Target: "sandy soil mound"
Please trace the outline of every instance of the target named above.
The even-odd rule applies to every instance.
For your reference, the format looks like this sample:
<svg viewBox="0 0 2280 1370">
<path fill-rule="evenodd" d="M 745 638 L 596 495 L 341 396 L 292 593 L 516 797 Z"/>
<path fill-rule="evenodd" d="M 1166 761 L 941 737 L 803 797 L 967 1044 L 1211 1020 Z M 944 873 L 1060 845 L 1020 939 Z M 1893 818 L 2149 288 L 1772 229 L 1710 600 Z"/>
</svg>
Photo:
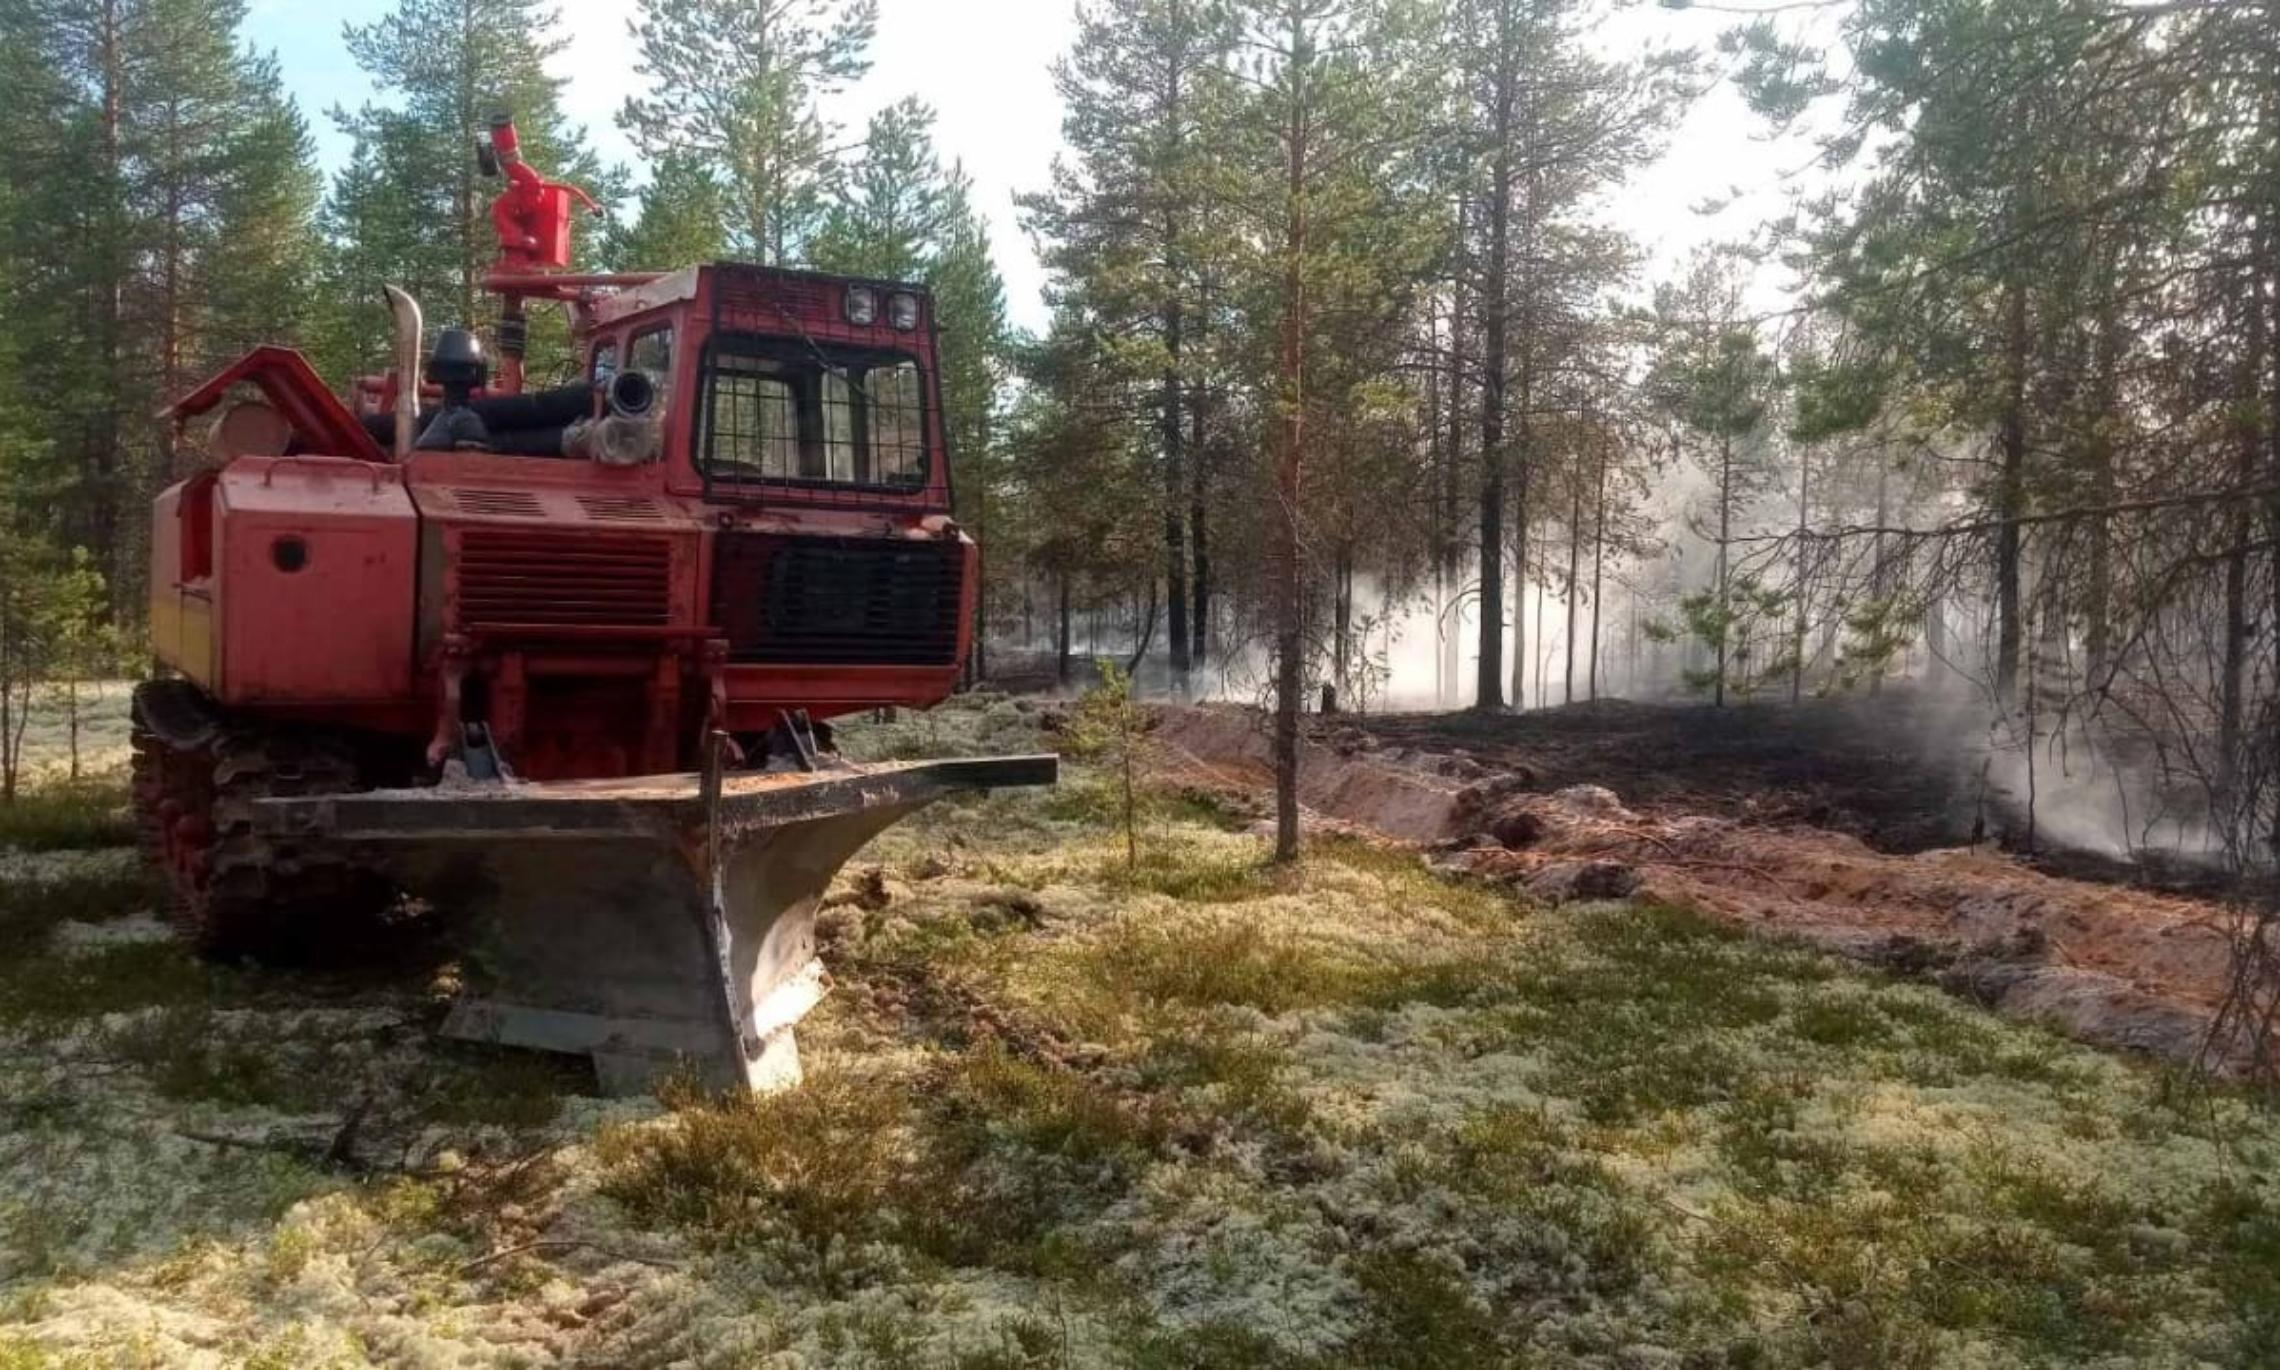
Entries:
<svg viewBox="0 0 2280 1370">
<path fill-rule="evenodd" d="M 1524 763 L 1491 768 L 1469 754 L 1387 746 L 1357 729 L 1317 732 L 1303 755 L 1301 798 L 1311 810 L 1404 840 L 1439 847 L 1443 866 L 1516 886 L 1550 902 L 1634 897 L 1689 905 L 1749 930 L 1806 940 L 1854 958 L 1925 976 L 2009 1014 L 2047 1022 L 2080 1039 L 2177 1062 L 2200 1055 L 2229 977 L 2234 915 L 2220 904 L 2044 875 L 1991 848 L 1963 848 L 1885 855 L 1845 833 L 1731 817 L 1634 812 L 1611 790 L 1584 783 L 1544 793 Z M 1239 708 L 1166 709 L 1157 736 L 1222 781 L 1262 787 L 1271 782 L 1269 741 L 1259 715 Z M 2236 1040 L 2213 1054 L 2229 1069 L 2244 1069 L 2249 1052 Z"/>
<path fill-rule="evenodd" d="M 1316 814 L 1360 825 L 1404 841 L 1433 842 L 1451 835 L 1468 780 L 1459 766 L 1455 774 L 1438 772 L 1430 765 L 1409 764 L 1406 752 L 1380 753 L 1367 735 L 1356 732 L 1324 742 L 1303 741 L 1300 802 Z M 1268 719 L 1255 710 L 1233 706 L 1201 706 L 1159 710 L 1153 736 L 1183 781 L 1206 789 L 1271 790 L 1273 752 Z"/>
</svg>

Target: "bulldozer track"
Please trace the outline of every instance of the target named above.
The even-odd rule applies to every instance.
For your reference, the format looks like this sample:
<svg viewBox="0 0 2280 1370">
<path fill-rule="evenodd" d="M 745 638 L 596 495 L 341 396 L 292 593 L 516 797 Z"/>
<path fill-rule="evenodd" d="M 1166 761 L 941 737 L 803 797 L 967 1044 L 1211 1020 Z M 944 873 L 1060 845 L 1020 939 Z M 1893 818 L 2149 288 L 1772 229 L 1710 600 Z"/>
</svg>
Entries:
<svg viewBox="0 0 2280 1370">
<path fill-rule="evenodd" d="M 352 743 L 319 730 L 238 724 L 220 718 L 191 689 L 176 682 L 157 682 L 137 689 L 134 714 L 134 791 L 137 825 L 143 847 L 168 875 L 170 919 L 202 954 L 216 958 L 307 960 L 344 945 L 379 922 L 396 897 L 385 878 L 309 826 L 257 821 L 256 804 L 265 799 L 349 793 L 367 788 Z"/>
</svg>

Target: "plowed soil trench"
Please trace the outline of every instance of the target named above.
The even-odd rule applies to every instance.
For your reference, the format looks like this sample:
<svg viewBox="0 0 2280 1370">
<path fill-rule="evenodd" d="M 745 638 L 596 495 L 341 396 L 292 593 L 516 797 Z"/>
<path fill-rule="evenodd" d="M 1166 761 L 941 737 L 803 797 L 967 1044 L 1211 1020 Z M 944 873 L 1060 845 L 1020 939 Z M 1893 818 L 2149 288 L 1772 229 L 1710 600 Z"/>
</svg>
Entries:
<svg viewBox="0 0 2280 1370">
<path fill-rule="evenodd" d="M 1494 718 L 1449 715 L 1313 721 L 1302 770 L 1301 800 L 1316 819 L 1354 825 L 1428 849 L 1442 866 L 1514 885 L 1546 900 L 1634 898 L 1688 905 L 1750 931 L 1805 940 L 1848 956 L 1935 980 L 2010 1015 L 2042 1021 L 2082 1040 L 2178 1062 L 2207 1058 L 2229 1074 L 2249 1071 L 2257 1054 L 2239 1033 L 2210 1034 L 2230 985 L 2239 912 L 2218 901 L 2053 875 L 1974 836 L 2000 827 L 2000 805 L 1977 802 L 1974 768 L 1932 759 L 1932 748 L 1913 741 L 1929 723 L 1901 700 L 1883 727 L 1855 728 L 1861 710 L 1727 711 L 1621 704 Z M 1247 709 L 1207 706 L 1163 710 L 1156 734 L 1168 767 L 1182 783 L 1259 795 L 1271 787 L 1271 753 L 1263 719 Z"/>
</svg>

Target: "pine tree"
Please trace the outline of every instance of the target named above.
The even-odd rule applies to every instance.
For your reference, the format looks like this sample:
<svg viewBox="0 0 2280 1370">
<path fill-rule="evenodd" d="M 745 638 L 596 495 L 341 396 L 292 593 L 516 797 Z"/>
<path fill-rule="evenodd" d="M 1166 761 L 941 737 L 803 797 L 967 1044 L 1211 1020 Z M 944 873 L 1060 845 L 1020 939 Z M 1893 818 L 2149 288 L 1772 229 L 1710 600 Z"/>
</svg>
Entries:
<svg viewBox="0 0 2280 1370">
<path fill-rule="evenodd" d="M 145 16 L 151 57 L 136 69 L 150 86 L 143 116 L 135 120 L 133 197 L 143 212 L 149 257 L 148 279 L 131 299 L 129 315 L 138 334 L 154 345 L 157 394 L 171 399 L 252 342 L 299 340 L 311 252 L 315 178 L 312 149 L 298 111 L 282 93 L 274 60 L 239 53 L 233 35 L 243 7 L 219 15 L 207 0 L 152 0 Z M 160 428 L 155 458 L 135 503 L 184 473 L 170 433 Z"/>
<path fill-rule="evenodd" d="M 917 280 L 945 233 L 953 195 L 964 196 L 964 173 L 945 173 L 932 144 L 933 111 L 917 99 L 905 99 L 873 115 L 857 157 L 836 181 L 808 254 L 823 269 L 890 280 Z"/>
<path fill-rule="evenodd" d="M 488 213 L 498 186 L 482 177 L 475 159 L 475 141 L 501 112 L 514 118 L 526 159 L 551 178 L 580 185 L 606 206 L 618 198 L 622 176 L 604 168 L 560 110 L 561 80 L 547 74 L 544 64 L 567 44 L 554 30 L 559 15 L 540 0 L 400 0 L 394 12 L 369 24 L 343 27 L 348 50 L 389 101 L 331 115 L 356 142 L 350 165 L 336 182 L 326 218 L 342 260 L 327 275 L 335 291 L 328 306 L 341 316 L 328 330 L 337 341 L 356 335 L 386 340 L 388 325 L 381 287 L 396 283 L 424 301 L 433 320 L 483 326 L 482 281 L 497 252 Z M 562 363 L 566 335 L 555 315 L 534 316 L 529 367 L 535 375 Z M 577 239 L 589 258 L 599 251 L 598 234 Z"/>
<path fill-rule="evenodd" d="M 60 540 L 92 549 L 125 615 L 139 612 L 145 499 L 178 472 L 169 432 L 154 416 L 163 404 L 258 330 L 294 341 L 299 283 L 308 260 L 309 153 L 298 115 L 279 89 L 273 64 L 236 45 L 245 9 L 237 0 L 71 0 L 48 7 L 10 6 L 3 13 L 12 97 L 4 122 L 28 190 L 6 228 L 6 251 L 23 267 L 20 324 L 28 378 L 49 401 L 34 421 L 60 473 L 54 529 Z"/>
<path fill-rule="evenodd" d="M 607 256 L 612 264 L 622 270 L 671 270 L 721 259 L 728 252 L 729 197 L 719 177 L 702 160 L 685 153 L 668 153 L 655 164 L 649 184 L 640 191 L 634 222 L 613 229 Z"/>
<path fill-rule="evenodd" d="M 1072 684 L 1073 615 L 1109 601 L 1152 573 L 1159 545 L 1148 495 L 1156 487 L 1151 453 L 1141 445 L 1141 432 L 1101 398 L 1114 392 L 1113 381 L 1097 335 L 1084 320 L 1064 308 L 1043 340 L 1018 347 L 1014 360 L 1022 381 L 1007 422 L 1002 502 L 1007 516 L 996 521 L 991 546 L 994 563 L 1043 579 L 1051 598 L 1057 683 Z"/>
<path fill-rule="evenodd" d="M 1531 487 L 1539 463 L 1533 426 L 1564 351 L 1558 333 L 1629 267 L 1619 244 L 1587 227 L 1592 198 L 1656 155 L 1661 134 L 1691 89 L 1692 55 L 1657 51 L 1634 63 L 1610 62 L 1592 53 L 1584 38 L 1590 15 L 1584 0 L 1454 0 L 1445 36 L 1473 147 L 1460 166 L 1480 242 L 1467 254 L 1477 263 L 1480 324 L 1479 656 L 1475 706 L 1491 710 L 1503 704 L 1505 560 L 1512 545 L 1521 549 L 1510 602 L 1517 607 L 1528 578 L 1526 559 Z M 1512 651 L 1516 683 L 1527 651 L 1516 607 Z"/>
<path fill-rule="evenodd" d="M 1255 0 L 1239 7 L 1240 34 L 1252 58 L 1247 95 L 1230 100 L 1212 138 L 1227 166 L 1214 188 L 1223 199 L 1246 208 L 1233 237 L 1251 245 L 1235 259 L 1238 292 L 1257 321 L 1255 399 L 1266 423 L 1265 570 L 1272 646 L 1277 813 L 1276 859 L 1298 857 L 1299 720 L 1309 672 L 1308 604 L 1326 569 L 1350 604 L 1349 568 L 1308 555 L 1340 522 L 1336 510 L 1401 500 L 1401 480 L 1365 492 L 1356 484 L 1361 469 L 1340 450 L 1373 413 L 1372 392 L 1391 370 L 1398 349 L 1371 346 L 1407 316 L 1434 247 L 1414 165 L 1420 70 L 1401 59 L 1410 48 L 1406 7 L 1360 0 Z"/>
<path fill-rule="evenodd" d="M 639 18 L 628 22 L 649 91 L 627 101 L 621 118 L 638 145 L 653 159 L 675 154 L 693 157 L 717 172 L 734 192 L 732 225 L 739 249 L 764 264 L 785 265 L 801 260 L 824 206 L 836 130 L 818 111 L 818 101 L 864 75 L 876 26 L 876 0 L 639 0 Z"/>
<path fill-rule="evenodd" d="M 1767 489 L 1773 476 L 1764 446 L 1776 372 L 1742 306 L 1742 269 L 1730 254 L 1714 251 L 1698 254 L 1682 284 L 1657 291 L 1656 311 L 1662 337 L 1647 387 L 1657 406 L 1696 441 L 1692 455 L 1710 478 L 1715 562 L 1711 587 L 1689 620 L 1714 653 L 1713 703 L 1726 704 L 1738 621 L 1733 555 L 1736 516 Z"/>
<path fill-rule="evenodd" d="M 1847 92 L 1852 132 L 1830 144 L 1832 161 L 1858 154 L 1870 129 L 1903 134 L 1876 146 L 1862 190 L 1818 226 L 1811 259 L 1833 305 L 1866 345 L 1872 371 L 1890 387 L 1889 399 L 1914 404 L 1930 424 L 1984 433 L 1990 450 L 1976 494 L 1997 522 L 1989 566 L 1995 622 L 1989 689 L 2006 706 L 2016 698 L 2029 610 L 2022 523 L 2042 497 L 2064 487 L 2083 429 L 2063 414 L 2078 377 L 2070 352 L 2098 236 L 2162 197 L 2164 178 L 2120 160 L 2092 170 L 2097 120 L 2113 115 L 2114 60 L 2126 62 L 2132 46 L 2097 7 L 2077 0 L 1927 5 L 1920 0 L 1874 0 L 1850 19 L 1844 34 L 1858 72 Z M 1761 106 L 1780 113 L 1795 107 L 1787 79 L 1748 83 Z M 2120 136 L 2134 142 L 2157 108 L 2129 115 Z M 2056 464 L 2036 461 L 2036 453 L 2069 452 Z"/>
<path fill-rule="evenodd" d="M 218 249 L 210 254 L 203 284 L 211 312 L 200 347 L 202 367 L 217 365 L 255 345 L 266 342 L 312 343 L 319 314 L 315 299 L 319 283 L 320 242 L 315 226 L 322 190 L 312 142 L 300 111 L 282 92 L 273 59 L 262 59 L 253 67 L 242 104 L 240 132 L 216 195 Z"/>
<path fill-rule="evenodd" d="M 1184 689 L 1191 664 L 1190 590 L 1191 490 L 1187 450 L 1197 412 L 1192 338 L 1206 314 L 1199 267 L 1210 252 L 1197 230 L 1209 222 L 1205 185 L 1214 151 L 1203 123 L 1228 98 L 1226 65 L 1235 40 L 1234 14 L 1221 0 L 1103 0 L 1080 9 L 1076 47 L 1054 72 L 1065 107 L 1062 128 L 1072 156 L 1056 163 L 1052 191 L 1024 200 L 1031 231 L 1047 240 L 1046 260 L 1065 292 L 1081 297 L 1106 337 L 1114 338 L 1128 386 L 1154 389 L 1150 423 L 1161 459 L 1161 493 L 1155 502 L 1163 533 L 1169 657 L 1176 687 Z"/>
<path fill-rule="evenodd" d="M 442 273 L 421 274 L 412 267 L 427 251 L 434 229 L 427 189 L 431 180 L 424 156 L 427 144 L 410 120 L 386 111 L 367 111 L 347 162 L 336 174 L 318 216 L 323 247 L 317 267 L 319 289 L 310 349 L 320 372 L 338 384 L 386 368 L 392 355 L 389 322 L 380 287 L 395 282 L 423 299 L 444 299 L 451 289 Z"/>
</svg>

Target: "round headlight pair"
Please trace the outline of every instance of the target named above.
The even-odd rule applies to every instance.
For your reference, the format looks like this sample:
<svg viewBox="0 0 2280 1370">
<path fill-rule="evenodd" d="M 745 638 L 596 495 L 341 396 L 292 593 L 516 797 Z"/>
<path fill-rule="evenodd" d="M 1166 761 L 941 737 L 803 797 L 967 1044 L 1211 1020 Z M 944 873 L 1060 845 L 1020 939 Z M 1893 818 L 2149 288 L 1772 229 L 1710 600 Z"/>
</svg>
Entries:
<svg viewBox="0 0 2280 1370">
<path fill-rule="evenodd" d="M 877 324 L 879 313 L 879 293 L 871 286 L 853 285 L 848 288 L 845 300 L 845 311 L 848 322 L 858 327 L 869 327 Z M 914 331 L 918 325 L 920 312 L 918 296 L 906 291 L 896 291 L 889 296 L 887 302 L 887 320 L 898 331 Z"/>
</svg>

